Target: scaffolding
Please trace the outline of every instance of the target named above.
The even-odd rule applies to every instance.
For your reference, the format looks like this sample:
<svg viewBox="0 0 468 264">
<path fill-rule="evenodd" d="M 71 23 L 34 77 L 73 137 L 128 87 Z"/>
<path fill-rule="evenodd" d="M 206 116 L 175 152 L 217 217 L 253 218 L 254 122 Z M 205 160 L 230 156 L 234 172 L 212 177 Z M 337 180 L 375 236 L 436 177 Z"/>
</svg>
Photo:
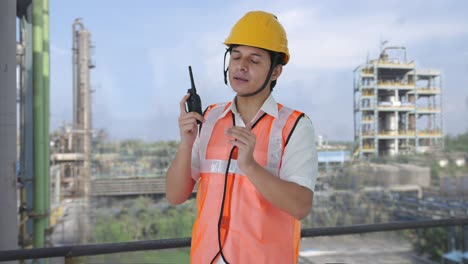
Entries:
<svg viewBox="0 0 468 264">
<path fill-rule="evenodd" d="M 380 58 L 368 61 L 354 70 L 354 85 L 353 89 L 354 99 L 354 131 L 355 141 L 354 158 L 365 159 L 413 153 L 422 153 L 435 150 L 443 147 L 442 96 L 442 76 L 440 71 L 431 69 L 417 69 L 415 61 L 407 61 L 406 47 L 386 47 L 381 49 Z"/>
</svg>

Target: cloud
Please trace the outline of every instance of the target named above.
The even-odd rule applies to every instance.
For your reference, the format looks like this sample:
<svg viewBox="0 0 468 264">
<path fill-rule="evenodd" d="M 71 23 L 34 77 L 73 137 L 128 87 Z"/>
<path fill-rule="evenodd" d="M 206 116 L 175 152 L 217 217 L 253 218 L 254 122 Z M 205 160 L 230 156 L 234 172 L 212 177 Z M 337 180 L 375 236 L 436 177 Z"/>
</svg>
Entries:
<svg viewBox="0 0 468 264">
<path fill-rule="evenodd" d="M 378 50 L 380 41 L 389 40 L 391 45 L 414 45 L 435 40 L 441 38 L 453 38 L 468 32 L 468 27 L 456 18 L 445 17 L 437 18 L 419 18 L 411 20 L 404 19 L 398 14 L 382 12 L 371 12 L 359 15 L 319 16 L 315 9 L 295 9 L 286 11 L 278 15 L 287 31 L 292 58 L 290 63 L 295 65 L 313 70 L 338 70 L 356 67 L 358 62 L 363 62 L 368 51 L 373 51 L 374 55 Z"/>
<path fill-rule="evenodd" d="M 448 72 L 444 100 L 452 100 L 468 97 L 466 73 L 468 67 L 463 62 L 468 51 L 464 45 L 468 37 L 468 18 L 465 14 L 466 5 L 461 2 L 418 1 L 414 2 L 398 1 L 385 2 L 359 1 L 350 3 L 339 1 L 316 2 L 304 1 L 272 1 L 267 4 L 260 2 L 237 4 L 215 4 L 199 3 L 181 8 L 180 4 L 154 4 L 153 8 L 139 9 L 129 9 L 128 17 L 111 25 L 105 19 L 93 19 L 94 12 L 79 15 L 88 19 L 96 45 L 97 65 L 91 76 L 93 84 L 97 85 L 95 118 L 97 125 L 106 125 L 120 137 L 134 137 L 143 136 L 155 139 L 178 139 L 177 117 L 179 113 L 179 101 L 190 86 L 187 67 L 192 64 L 196 84 L 204 107 L 212 103 L 231 100 L 234 94 L 230 88 L 224 85 L 222 72 L 224 48 L 223 42 L 232 26 L 247 10 L 265 10 L 276 14 L 287 31 L 292 61 L 285 67 L 274 93 L 277 100 L 287 105 L 304 111 L 311 116 L 318 132 L 325 133 L 331 138 L 351 140 L 353 132 L 352 101 L 353 69 L 364 62 L 368 54 L 371 59 L 378 56 L 380 42 L 387 39 L 390 45 L 405 45 L 411 55 L 409 59 L 426 62 L 430 68 L 440 69 Z M 60 48 L 70 36 L 52 30 L 50 39 L 56 41 L 50 51 L 58 58 L 52 76 L 56 93 L 63 93 L 63 87 L 71 87 L 71 80 L 62 77 L 62 69 L 71 68 L 71 49 Z M 455 102 L 456 108 L 447 108 L 447 115 L 461 116 L 467 109 Z M 461 130 L 461 123 L 450 117 L 446 124 L 452 132 Z M 68 109 L 66 105 L 54 99 L 56 109 Z M 128 5 L 117 5 L 114 9 L 128 8 Z M 162 129 L 157 129 L 158 124 L 169 124 Z M 64 17 L 74 8 L 61 13 Z M 66 99 L 66 104 L 71 104 L 71 99 Z M 454 45 L 458 45 L 457 51 L 453 50 Z"/>
</svg>

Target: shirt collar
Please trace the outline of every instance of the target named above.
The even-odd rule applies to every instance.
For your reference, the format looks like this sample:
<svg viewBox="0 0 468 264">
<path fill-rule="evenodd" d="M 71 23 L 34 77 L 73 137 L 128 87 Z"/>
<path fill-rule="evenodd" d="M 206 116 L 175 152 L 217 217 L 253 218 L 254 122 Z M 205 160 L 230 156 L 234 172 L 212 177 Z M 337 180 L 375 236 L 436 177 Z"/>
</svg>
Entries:
<svg viewBox="0 0 468 264">
<path fill-rule="evenodd" d="M 278 109 L 277 104 L 272 94 L 270 92 L 270 94 L 265 101 L 259 110 L 254 119 L 257 119 L 261 114 L 265 113 L 272 116 L 275 118 L 279 117 L 278 116 Z M 223 118 L 227 113 L 231 111 L 235 114 L 239 115 L 235 102 L 235 96 L 231 102 L 230 108 L 229 106 L 225 111 L 224 111 L 220 117 L 221 118 Z"/>
</svg>

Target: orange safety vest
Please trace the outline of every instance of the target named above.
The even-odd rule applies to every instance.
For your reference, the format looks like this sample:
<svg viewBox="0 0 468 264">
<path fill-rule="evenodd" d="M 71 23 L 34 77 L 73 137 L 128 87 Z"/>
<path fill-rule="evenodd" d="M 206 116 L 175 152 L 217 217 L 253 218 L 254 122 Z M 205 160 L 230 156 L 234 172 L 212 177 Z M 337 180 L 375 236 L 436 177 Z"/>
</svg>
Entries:
<svg viewBox="0 0 468 264">
<path fill-rule="evenodd" d="M 224 133 L 225 129 L 233 126 L 234 115 L 230 111 L 223 117 L 223 113 L 232 103 L 223 104 L 210 106 L 205 113 L 205 121 L 200 132 L 200 177 L 197 193 L 197 203 L 198 215 L 193 227 L 191 249 L 191 263 L 210 263 L 217 254 L 218 256 L 214 263 L 221 257 L 219 253 L 218 224 L 220 224 L 220 237 L 222 252 L 227 262 L 232 264 L 243 263 L 297 263 L 300 243 L 300 222 L 289 214 L 274 206 L 261 195 L 247 177 L 236 165 L 237 148 L 231 153 L 233 147 Z M 278 104 L 278 118 L 265 114 L 251 130 L 256 136 L 256 143 L 253 155 L 256 161 L 274 175 L 278 176 L 285 145 L 302 113 Z M 226 170 L 229 162 L 228 174 L 226 179 Z M 226 188 L 225 198 L 223 203 L 224 188 Z M 222 204 L 222 217 L 220 218 Z"/>
</svg>

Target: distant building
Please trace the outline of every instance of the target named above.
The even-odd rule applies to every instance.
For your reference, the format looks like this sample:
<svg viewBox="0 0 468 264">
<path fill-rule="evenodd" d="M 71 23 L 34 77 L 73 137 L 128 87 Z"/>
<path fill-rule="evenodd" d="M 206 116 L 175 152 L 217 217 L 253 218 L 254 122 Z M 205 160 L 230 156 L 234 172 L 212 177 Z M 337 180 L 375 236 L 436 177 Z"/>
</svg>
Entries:
<svg viewBox="0 0 468 264">
<path fill-rule="evenodd" d="M 414 61 L 407 62 L 406 47 L 384 47 L 378 59 L 371 60 L 357 67 L 354 72 L 354 125 L 355 147 L 352 155 L 360 159 L 411 153 L 422 153 L 442 147 L 443 141 L 442 134 L 442 76 L 439 70 L 418 69 Z M 398 55 L 393 58 L 389 55 Z"/>
<path fill-rule="evenodd" d="M 333 150 L 318 149 L 317 154 L 319 170 L 322 171 L 327 171 L 341 168 L 347 163 L 350 161 L 350 151 L 345 150 L 331 149 Z"/>
</svg>

